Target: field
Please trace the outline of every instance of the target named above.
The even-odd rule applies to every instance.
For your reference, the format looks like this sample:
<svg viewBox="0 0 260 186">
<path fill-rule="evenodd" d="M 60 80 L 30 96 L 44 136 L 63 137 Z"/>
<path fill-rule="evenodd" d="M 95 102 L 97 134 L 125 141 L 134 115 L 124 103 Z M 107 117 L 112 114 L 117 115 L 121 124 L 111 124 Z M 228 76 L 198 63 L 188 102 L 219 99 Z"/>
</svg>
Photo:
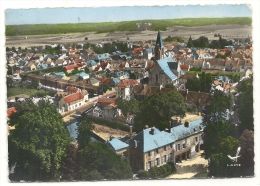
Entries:
<svg viewBox="0 0 260 186">
<path fill-rule="evenodd" d="M 58 34 L 81 33 L 90 32 L 103 33 L 112 33 L 118 31 L 136 31 L 137 29 L 136 23 L 151 23 L 153 31 L 159 30 L 166 31 L 167 28 L 174 26 L 194 27 L 214 24 L 219 25 L 235 24 L 242 25 L 251 25 L 252 19 L 248 17 L 235 17 L 233 18 L 188 18 L 178 19 L 156 20 L 140 20 L 134 21 L 114 22 L 92 23 L 65 24 L 46 24 L 24 25 L 10 25 L 6 26 L 6 36 L 36 35 L 53 34 Z"/>
<path fill-rule="evenodd" d="M 45 95 L 45 91 L 44 90 L 40 90 L 25 88 L 8 88 L 7 91 L 7 97 L 15 96 L 21 94 L 25 94 L 31 97 L 32 96 L 34 96 L 39 95 L 37 96 L 41 97 Z M 50 94 L 47 90 L 46 93 L 46 95 L 49 95 Z"/>
</svg>

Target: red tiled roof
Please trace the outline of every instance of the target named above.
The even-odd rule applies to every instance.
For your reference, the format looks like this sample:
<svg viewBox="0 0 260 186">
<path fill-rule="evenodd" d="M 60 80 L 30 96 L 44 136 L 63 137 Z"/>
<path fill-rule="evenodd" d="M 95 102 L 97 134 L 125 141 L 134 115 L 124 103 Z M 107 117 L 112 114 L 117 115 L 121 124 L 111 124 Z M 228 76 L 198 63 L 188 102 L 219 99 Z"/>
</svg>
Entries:
<svg viewBox="0 0 260 186">
<path fill-rule="evenodd" d="M 116 103 L 116 98 L 98 98 L 97 103 L 101 103 L 114 104 Z"/>
<path fill-rule="evenodd" d="M 145 68 L 150 69 L 151 69 L 155 66 L 153 65 L 149 65 Z"/>
<path fill-rule="evenodd" d="M 75 62 L 77 63 L 81 63 L 82 61 L 82 59 L 76 59 Z"/>
<path fill-rule="evenodd" d="M 95 67 L 94 71 L 100 71 L 98 70 L 102 67 L 99 65 L 96 67 Z"/>
<path fill-rule="evenodd" d="M 78 92 L 80 90 L 78 88 L 70 86 L 69 86 L 65 89 L 67 90 L 75 92 Z"/>
<path fill-rule="evenodd" d="M 7 117 L 10 118 L 13 114 L 17 112 L 16 108 L 14 107 L 12 107 L 8 109 L 7 112 Z"/>
<path fill-rule="evenodd" d="M 189 69 L 189 65 L 180 65 L 180 68 L 183 70 L 188 70 Z"/>
<path fill-rule="evenodd" d="M 136 85 L 139 83 L 137 81 L 132 79 L 127 79 L 129 80 L 124 80 L 118 83 L 117 86 L 118 87 L 126 87 L 130 85 Z"/>
<path fill-rule="evenodd" d="M 112 79 L 108 78 L 95 78 L 97 79 L 103 84 L 109 84 L 110 83 Z"/>
<path fill-rule="evenodd" d="M 80 92 L 76 92 L 78 93 L 75 93 L 65 97 L 64 100 L 65 102 L 69 103 L 79 100 L 83 99 L 84 97 Z"/>
</svg>

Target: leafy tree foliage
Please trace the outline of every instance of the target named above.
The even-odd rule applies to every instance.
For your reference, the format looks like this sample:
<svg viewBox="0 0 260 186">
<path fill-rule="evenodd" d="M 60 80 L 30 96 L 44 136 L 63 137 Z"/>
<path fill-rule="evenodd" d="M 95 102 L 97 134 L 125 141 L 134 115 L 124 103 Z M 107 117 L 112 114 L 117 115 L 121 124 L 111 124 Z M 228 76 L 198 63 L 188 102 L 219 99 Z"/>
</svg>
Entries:
<svg viewBox="0 0 260 186">
<path fill-rule="evenodd" d="M 165 39 L 163 40 L 166 42 L 177 42 L 184 43 L 184 42 L 183 38 L 179 37 L 175 37 L 169 36 Z"/>
<path fill-rule="evenodd" d="M 169 88 L 175 90 L 176 90 L 176 87 L 172 84 L 167 84 L 166 83 L 165 88 Z"/>
<path fill-rule="evenodd" d="M 45 54 L 61 54 L 61 50 L 59 49 L 61 49 L 60 45 L 57 45 L 57 46 L 53 48 L 50 46 L 46 46 L 43 52 Z"/>
<path fill-rule="evenodd" d="M 223 154 L 227 155 L 234 154 L 236 152 L 238 145 L 238 140 L 231 136 L 229 136 L 227 137 L 222 139 L 220 143 L 220 149 L 222 150 L 220 150 Z"/>
<path fill-rule="evenodd" d="M 140 109 L 139 106 L 139 102 L 136 100 L 135 99 L 125 100 L 121 98 L 117 98 L 116 103 L 118 107 L 122 112 L 124 116 L 127 116 L 127 114 L 134 114 L 138 113 Z"/>
<path fill-rule="evenodd" d="M 15 130 L 10 131 L 10 135 L 8 136 L 9 166 L 11 167 L 15 165 L 15 173 L 20 179 L 34 181 L 38 180 L 41 181 L 48 181 L 59 176 L 59 171 L 61 167 L 63 158 L 66 156 L 68 145 L 70 141 L 69 135 L 61 116 L 53 105 L 48 102 L 40 101 L 36 106 L 31 100 L 21 103 L 17 103 L 16 108 L 18 112 L 11 116 L 9 123 L 10 126 L 15 126 Z"/>
<path fill-rule="evenodd" d="M 242 176 L 254 176 L 254 164 L 255 166 L 254 159 L 254 132 L 246 129 L 243 133 L 239 138 L 239 145 L 241 148 L 240 153 L 241 157 L 239 157 L 239 163 L 241 163 L 241 167 L 243 171 L 241 173 Z"/>
<path fill-rule="evenodd" d="M 200 77 L 200 81 L 201 85 L 200 91 L 205 92 L 206 92 L 206 73 L 204 72 L 203 71 Z"/>
<path fill-rule="evenodd" d="M 253 77 L 244 80 L 239 83 L 239 87 L 238 90 L 240 93 L 238 100 L 238 107 L 239 119 L 241 123 L 242 127 L 246 128 L 244 129 L 254 130 L 254 126 L 253 109 Z"/>
<path fill-rule="evenodd" d="M 81 179 L 84 180 L 98 180 L 107 179 L 114 180 L 127 179 L 132 178 L 132 175 L 130 166 L 127 160 L 123 159 L 118 155 L 107 149 L 107 147 L 103 144 L 99 143 L 90 142 L 87 146 L 79 151 L 79 156 L 78 154 L 79 162 L 79 174 Z"/>
<path fill-rule="evenodd" d="M 226 53 L 222 55 L 223 54 L 218 54 L 214 57 L 216 58 L 220 58 L 225 59 L 228 57 L 230 57 L 231 53 L 230 50 L 229 52 L 226 52 Z"/>
<path fill-rule="evenodd" d="M 168 123 L 172 116 L 181 115 L 182 117 L 185 113 L 185 105 L 182 97 L 179 93 L 175 92 L 171 92 L 167 94 L 156 94 L 152 96 L 147 98 L 142 102 L 140 104 L 140 112 L 137 113 L 136 119 L 135 128 L 137 131 L 141 131 L 145 126 L 146 125 L 150 126 L 154 126 L 161 130 L 164 130 L 168 125 Z"/>
<path fill-rule="evenodd" d="M 230 108 L 231 103 L 231 99 L 229 95 L 227 95 L 220 91 L 215 91 L 211 103 L 204 111 L 203 125 L 205 126 L 203 138 L 204 138 L 205 154 L 206 158 L 208 158 L 213 154 L 217 154 L 221 151 L 220 143 L 223 139 L 231 135 L 231 129 L 230 125 L 227 121 L 227 112 L 226 110 Z"/>
<path fill-rule="evenodd" d="M 79 123 L 78 130 L 78 138 L 77 136 L 78 148 L 79 150 L 83 149 L 86 145 L 87 146 L 90 141 L 91 134 L 92 128 L 93 130 L 93 126 L 92 122 L 89 121 L 87 117 L 84 118 L 80 120 L 82 121 Z"/>
<path fill-rule="evenodd" d="M 187 47 L 192 48 L 190 47 L 194 47 L 191 37 L 191 35 L 188 41 L 187 46 Z"/>
<path fill-rule="evenodd" d="M 191 91 L 200 91 L 201 87 L 200 79 L 196 78 L 188 78 L 186 83 L 185 84 L 185 88 Z"/>
</svg>

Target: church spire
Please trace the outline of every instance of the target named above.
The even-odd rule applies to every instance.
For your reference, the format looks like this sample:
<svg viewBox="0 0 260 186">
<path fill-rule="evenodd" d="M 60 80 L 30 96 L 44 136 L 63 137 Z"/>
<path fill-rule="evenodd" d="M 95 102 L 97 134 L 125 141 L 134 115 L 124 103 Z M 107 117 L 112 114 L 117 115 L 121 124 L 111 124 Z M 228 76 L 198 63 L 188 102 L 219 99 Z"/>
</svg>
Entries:
<svg viewBox="0 0 260 186">
<path fill-rule="evenodd" d="M 158 45 L 162 48 L 164 46 L 162 38 L 160 31 L 159 29 L 158 32 L 156 42 L 156 46 L 158 46 Z"/>
</svg>

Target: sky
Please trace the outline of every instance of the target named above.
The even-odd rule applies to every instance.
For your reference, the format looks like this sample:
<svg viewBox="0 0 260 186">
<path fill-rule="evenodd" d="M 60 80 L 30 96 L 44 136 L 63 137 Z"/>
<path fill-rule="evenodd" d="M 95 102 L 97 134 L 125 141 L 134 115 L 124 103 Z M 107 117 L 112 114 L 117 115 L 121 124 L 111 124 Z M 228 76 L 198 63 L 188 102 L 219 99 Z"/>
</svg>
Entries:
<svg viewBox="0 0 260 186">
<path fill-rule="evenodd" d="M 251 17 L 252 13 L 249 7 L 245 4 L 237 5 L 233 5 L 224 4 L 220 5 L 206 5 L 202 6 L 198 5 L 193 5 L 165 6 L 131 6 L 109 7 L 85 7 L 63 8 L 42 8 L 20 9 L 6 9 L 5 13 L 6 17 L 5 16 L 6 25 L 33 24 L 42 24 L 67 23 L 100 22 L 112 22 L 134 20 L 157 19 L 191 18 L 202 17 Z"/>
</svg>

